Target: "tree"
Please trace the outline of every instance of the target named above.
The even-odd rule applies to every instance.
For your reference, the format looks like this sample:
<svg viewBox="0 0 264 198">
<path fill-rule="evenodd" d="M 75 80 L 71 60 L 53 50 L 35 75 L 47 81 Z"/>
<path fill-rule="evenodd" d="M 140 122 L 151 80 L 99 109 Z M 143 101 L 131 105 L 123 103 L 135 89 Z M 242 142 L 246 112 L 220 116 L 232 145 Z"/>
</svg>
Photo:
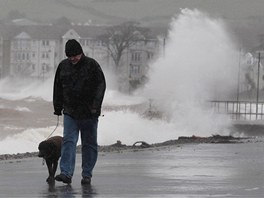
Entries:
<svg viewBox="0 0 264 198">
<path fill-rule="evenodd" d="M 140 27 L 140 25 L 138 22 L 130 21 L 129 22 L 125 22 L 119 25 L 114 26 L 106 28 L 106 30 L 104 34 L 99 36 L 99 38 L 106 47 L 109 55 L 112 59 L 115 65 L 115 68 L 117 72 L 121 67 L 122 67 L 121 62 L 122 57 L 125 51 L 134 45 L 137 41 L 142 40 L 144 40 L 148 34 L 149 30 L 146 28 Z"/>
</svg>

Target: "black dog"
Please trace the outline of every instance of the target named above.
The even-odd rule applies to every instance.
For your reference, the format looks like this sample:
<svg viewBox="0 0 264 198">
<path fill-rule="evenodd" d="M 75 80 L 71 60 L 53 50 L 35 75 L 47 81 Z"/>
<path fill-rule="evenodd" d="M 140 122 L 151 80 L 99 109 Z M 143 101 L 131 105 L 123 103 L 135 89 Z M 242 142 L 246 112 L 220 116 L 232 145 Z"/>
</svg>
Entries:
<svg viewBox="0 0 264 198">
<path fill-rule="evenodd" d="M 39 151 L 39 152 L 38 156 L 44 158 L 46 162 L 49 174 L 49 177 L 45 180 L 50 184 L 55 182 L 55 181 L 54 177 L 57 169 L 58 161 L 61 155 L 62 136 L 55 136 L 41 142 L 38 147 Z"/>
</svg>

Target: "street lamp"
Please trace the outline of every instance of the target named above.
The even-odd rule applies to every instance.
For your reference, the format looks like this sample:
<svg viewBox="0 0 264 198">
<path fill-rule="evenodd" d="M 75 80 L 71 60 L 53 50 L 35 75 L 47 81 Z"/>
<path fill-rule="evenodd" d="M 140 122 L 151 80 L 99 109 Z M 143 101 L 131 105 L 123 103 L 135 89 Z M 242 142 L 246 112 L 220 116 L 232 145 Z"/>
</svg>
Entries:
<svg viewBox="0 0 264 198">
<path fill-rule="evenodd" d="M 261 53 L 263 53 L 264 51 L 257 51 L 258 55 L 258 64 L 257 79 L 257 87 L 256 102 L 256 121 L 258 117 L 258 110 L 259 96 L 259 83 L 260 69 L 261 61 L 260 63 L 261 57 Z"/>
<path fill-rule="evenodd" d="M 236 119 L 238 119 L 238 117 L 240 110 L 239 96 L 240 88 L 240 72 L 241 68 L 240 70 L 241 64 L 241 47 L 239 51 L 238 69 L 237 84 L 237 95 L 236 100 L 237 100 L 236 115 Z"/>
</svg>

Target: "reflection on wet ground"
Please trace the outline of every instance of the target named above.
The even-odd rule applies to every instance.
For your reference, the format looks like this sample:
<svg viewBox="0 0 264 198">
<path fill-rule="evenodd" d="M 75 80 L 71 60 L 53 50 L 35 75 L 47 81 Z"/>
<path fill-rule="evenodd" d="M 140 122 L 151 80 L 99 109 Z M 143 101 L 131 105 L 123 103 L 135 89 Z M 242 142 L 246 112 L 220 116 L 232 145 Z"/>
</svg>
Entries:
<svg viewBox="0 0 264 198">
<path fill-rule="evenodd" d="M 94 190 L 93 185 L 87 185 L 81 186 L 81 191 L 79 188 L 78 191 L 73 188 L 72 185 L 69 185 L 55 186 L 55 183 L 53 184 L 48 185 L 48 191 L 43 193 L 43 196 L 52 197 L 81 197 L 94 197 L 95 194 L 96 196 L 95 188 Z"/>
<path fill-rule="evenodd" d="M 75 174 L 71 185 L 66 185 L 57 182 L 52 185 L 48 185 L 45 181 L 48 173 L 46 166 L 42 166 L 42 160 L 38 158 L 34 158 L 0 162 L 0 197 L 93 197 L 95 198 L 104 197 L 178 197 L 182 198 L 189 197 L 251 197 L 263 197 L 264 191 L 264 159 L 263 155 L 264 151 L 264 143 L 261 141 L 253 143 L 223 144 L 190 144 L 179 146 L 165 147 L 161 149 L 152 149 L 136 152 L 130 151 L 126 151 L 119 153 L 100 153 L 97 165 L 95 169 L 92 185 L 84 186 L 81 185 L 81 160 L 78 154 Z"/>
</svg>

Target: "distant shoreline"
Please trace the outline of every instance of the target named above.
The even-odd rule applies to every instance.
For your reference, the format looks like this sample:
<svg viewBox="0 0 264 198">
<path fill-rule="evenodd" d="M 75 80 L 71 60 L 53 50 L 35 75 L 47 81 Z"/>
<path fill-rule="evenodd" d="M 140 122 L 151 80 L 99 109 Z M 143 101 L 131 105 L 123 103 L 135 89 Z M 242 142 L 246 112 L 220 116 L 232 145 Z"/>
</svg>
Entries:
<svg viewBox="0 0 264 198">
<path fill-rule="evenodd" d="M 166 146 L 175 146 L 185 144 L 198 144 L 205 143 L 209 144 L 230 143 L 242 143 L 246 142 L 244 140 L 250 138 L 243 138 L 230 136 L 212 135 L 214 136 L 206 137 L 192 136 L 190 137 L 182 136 L 175 140 L 169 140 L 161 143 L 149 144 L 147 142 L 141 141 L 136 142 L 132 145 L 126 145 L 121 143 L 121 141 L 117 141 L 115 144 L 104 146 L 99 146 L 99 152 L 118 152 L 126 150 L 137 151 L 143 150 L 149 148 L 158 148 Z M 0 161 L 7 160 L 23 159 L 24 158 L 38 157 L 38 152 L 25 152 L 27 153 L 7 154 L 1 154 L 0 157 Z M 81 153 L 81 147 L 79 144 L 77 147 L 77 153 Z"/>
</svg>

